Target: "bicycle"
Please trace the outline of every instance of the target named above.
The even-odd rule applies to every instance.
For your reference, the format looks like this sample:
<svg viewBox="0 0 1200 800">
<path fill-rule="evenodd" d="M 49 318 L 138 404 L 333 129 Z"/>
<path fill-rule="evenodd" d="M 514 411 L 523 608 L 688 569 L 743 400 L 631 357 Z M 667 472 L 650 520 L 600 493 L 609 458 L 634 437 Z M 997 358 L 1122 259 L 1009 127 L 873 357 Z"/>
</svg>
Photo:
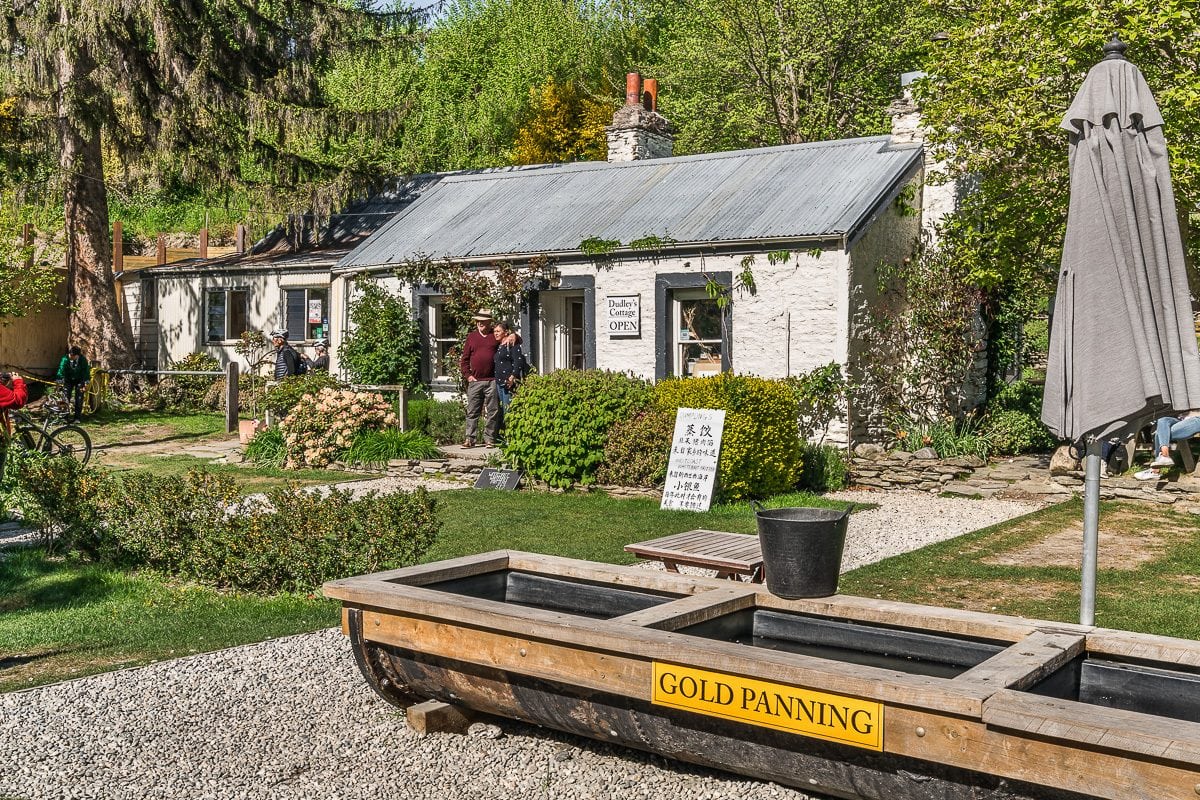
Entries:
<svg viewBox="0 0 1200 800">
<path fill-rule="evenodd" d="M 48 398 L 42 405 L 44 412 L 40 423 L 24 409 L 9 409 L 12 426 L 11 443 L 28 451 L 75 458 L 85 465 L 90 458 L 92 447 L 90 436 L 82 427 L 72 424 L 64 424 L 71 414 L 71 408 L 64 394 Z"/>
</svg>

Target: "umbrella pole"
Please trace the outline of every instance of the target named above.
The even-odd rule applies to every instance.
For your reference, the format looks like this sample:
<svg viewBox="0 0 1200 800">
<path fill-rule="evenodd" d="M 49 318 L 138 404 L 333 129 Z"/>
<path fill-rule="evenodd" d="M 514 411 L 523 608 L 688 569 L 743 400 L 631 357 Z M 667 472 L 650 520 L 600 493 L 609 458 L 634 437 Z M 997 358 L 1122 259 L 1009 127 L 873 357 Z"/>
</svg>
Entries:
<svg viewBox="0 0 1200 800">
<path fill-rule="evenodd" d="M 1098 557 L 1098 531 L 1100 484 L 1101 442 L 1096 437 L 1090 437 L 1087 444 L 1085 468 L 1084 522 L 1080 624 L 1090 626 L 1094 624 L 1097 563 Z"/>
</svg>

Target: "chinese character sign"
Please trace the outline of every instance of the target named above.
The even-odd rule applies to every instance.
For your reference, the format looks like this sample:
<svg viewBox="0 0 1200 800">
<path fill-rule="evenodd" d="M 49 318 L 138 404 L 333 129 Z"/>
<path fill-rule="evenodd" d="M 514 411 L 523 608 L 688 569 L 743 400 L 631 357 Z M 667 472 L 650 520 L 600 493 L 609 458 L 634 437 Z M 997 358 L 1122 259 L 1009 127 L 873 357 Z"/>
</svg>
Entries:
<svg viewBox="0 0 1200 800">
<path fill-rule="evenodd" d="M 725 414 L 725 410 L 679 408 L 677 414 L 667 474 L 660 508 L 699 511 L 707 511 L 711 504 L 718 463 Z"/>
</svg>

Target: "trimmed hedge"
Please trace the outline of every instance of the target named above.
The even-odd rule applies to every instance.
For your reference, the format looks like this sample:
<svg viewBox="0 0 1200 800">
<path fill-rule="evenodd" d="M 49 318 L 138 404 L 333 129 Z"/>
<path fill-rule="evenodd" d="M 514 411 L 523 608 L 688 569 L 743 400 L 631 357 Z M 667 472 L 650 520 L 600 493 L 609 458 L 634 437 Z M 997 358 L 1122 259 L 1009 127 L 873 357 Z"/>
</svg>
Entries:
<svg viewBox="0 0 1200 800">
<path fill-rule="evenodd" d="M 667 472 L 674 425 L 674 416 L 663 410 L 652 408 L 639 413 L 632 418 L 618 422 L 612 427 L 604 452 L 604 459 L 597 473 L 597 482 L 604 484 L 649 488 L 658 486 L 663 483 Z"/>
<path fill-rule="evenodd" d="M 331 488 L 327 493 L 290 488 L 272 490 L 263 498 L 242 499 L 232 477 L 199 472 L 167 477 L 130 473 L 118 476 L 98 468 L 81 467 L 74 459 L 42 458 L 23 463 L 17 478 L 23 491 L 25 517 L 39 526 L 52 547 L 116 566 L 143 567 L 214 586 L 264 592 L 313 590 L 327 580 L 413 564 L 427 552 L 439 530 L 435 500 L 425 489 L 356 498 L 349 492 Z"/>
<path fill-rule="evenodd" d="M 654 391 L 656 407 L 670 413 L 679 408 L 700 408 L 723 409 L 726 413 L 718 470 L 718 493 L 725 500 L 768 496 L 790 490 L 795 487 L 802 473 L 801 443 L 797 423 L 798 405 L 793 391 L 781 382 L 751 376 L 724 373 L 704 378 L 668 379 L 657 384 Z"/>
<path fill-rule="evenodd" d="M 625 374 L 594 370 L 561 370 L 545 375 L 531 375 L 523 383 L 508 409 L 505 425 L 504 457 L 512 464 L 554 487 L 565 488 L 577 483 L 584 485 L 594 484 L 610 431 L 614 424 L 648 407 L 653 396 L 649 382 Z"/>
</svg>

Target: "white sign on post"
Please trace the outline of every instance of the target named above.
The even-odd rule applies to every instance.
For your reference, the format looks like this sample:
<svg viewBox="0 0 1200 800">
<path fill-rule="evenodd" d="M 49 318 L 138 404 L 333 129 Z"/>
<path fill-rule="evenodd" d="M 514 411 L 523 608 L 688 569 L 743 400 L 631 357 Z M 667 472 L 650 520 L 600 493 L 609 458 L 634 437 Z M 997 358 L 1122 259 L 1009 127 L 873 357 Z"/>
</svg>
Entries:
<svg viewBox="0 0 1200 800">
<path fill-rule="evenodd" d="M 706 511 L 710 508 L 717 471 L 725 414 L 724 410 L 679 408 L 677 412 L 671 452 L 660 508 L 697 511 Z"/>
<path fill-rule="evenodd" d="M 623 296 L 606 296 L 606 307 L 605 326 L 610 338 L 617 337 L 640 337 L 640 295 L 627 295 Z"/>
</svg>

